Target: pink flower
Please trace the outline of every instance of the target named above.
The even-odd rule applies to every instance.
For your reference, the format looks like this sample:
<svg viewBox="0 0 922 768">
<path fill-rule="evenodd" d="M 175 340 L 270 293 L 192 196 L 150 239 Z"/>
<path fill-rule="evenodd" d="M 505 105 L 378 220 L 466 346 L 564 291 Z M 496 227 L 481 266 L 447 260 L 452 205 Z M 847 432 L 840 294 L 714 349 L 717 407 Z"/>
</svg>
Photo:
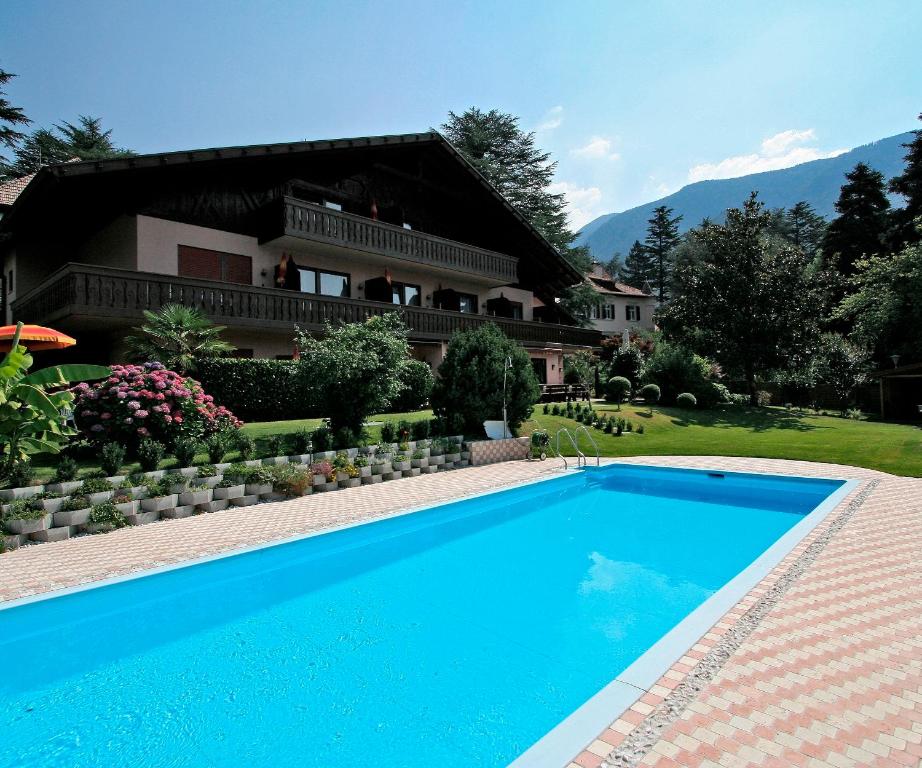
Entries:
<svg viewBox="0 0 922 768">
<path fill-rule="evenodd" d="M 134 416 L 137 418 L 141 419 L 145 418 L 149 415 L 148 411 L 141 409 L 135 412 Z"/>
<path fill-rule="evenodd" d="M 143 436 L 150 435 L 149 430 L 148 430 L 144 427 L 139 427 L 137 430 L 137 434 Z"/>
<path fill-rule="evenodd" d="M 105 412 L 101 414 L 100 418 L 103 420 L 107 420 L 111 419 L 112 415 L 112 414 L 108 412 Z"/>
<path fill-rule="evenodd" d="M 141 403 L 136 400 L 132 400 L 127 403 L 128 409 L 133 410 L 137 410 L 141 408 Z"/>
</svg>

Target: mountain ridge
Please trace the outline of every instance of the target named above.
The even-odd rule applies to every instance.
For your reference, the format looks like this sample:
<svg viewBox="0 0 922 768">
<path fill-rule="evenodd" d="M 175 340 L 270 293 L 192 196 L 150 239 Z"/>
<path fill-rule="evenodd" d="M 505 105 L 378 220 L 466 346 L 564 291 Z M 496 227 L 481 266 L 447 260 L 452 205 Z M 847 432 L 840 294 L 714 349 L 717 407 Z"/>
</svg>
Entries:
<svg viewBox="0 0 922 768">
<path fill-rule="evenodd" d="M 854 148 L 832 158 L 822 158 L 786 168 L 727 179 L 707 180 L 692 183 L 665 197 L 621 212 L 605 214 L 591 221 L 579 230 L 575 244 L 588 246 L 594 258 L 605 261 L 617 253 L 626 255 L 634 241 L 644 239 L 648 220 L 657 206 L 666 205 L 684 217 L 679 225 L 681 233 L 696 226 L 706 217 L 721 221 L 727 209 L 740 206 L 752 191 L 758 191 L 760 200 L 769 208 L 788 207 L 801 200 L 809 202 L 818 214 L 829 220 L 835 216 L 834 206 L 846 173 L 859 162 L 864 162 L 884 174 L 887 180 L 901 173 L 904 167 L 905 144 L 913 139 L 913 133 L 908 131 Z"/>
</svg>

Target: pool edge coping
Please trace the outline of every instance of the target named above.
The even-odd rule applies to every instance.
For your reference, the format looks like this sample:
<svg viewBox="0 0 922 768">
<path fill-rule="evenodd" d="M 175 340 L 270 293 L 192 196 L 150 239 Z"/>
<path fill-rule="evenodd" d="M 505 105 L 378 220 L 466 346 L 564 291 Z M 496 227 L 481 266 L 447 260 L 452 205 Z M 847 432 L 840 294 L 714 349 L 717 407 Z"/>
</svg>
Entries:
<svg viewBox="0 0 922 768">
<path fill-rule="evenodd" d="M 856 490 L 868 481 L 864 479 L 852 479 L 797 475 L 780 475 L 775 472 L 738 472 L 721 470 L 723 474 L 779 476 L 818 480 L 835 480 L 844 483 L 781 536 L 758 557 L 677 624 L 606 685 L 508 764 L 506 768 L 544 768 L 568 765 L 609 726 L 653 687 L 661 677 L 725 615 L 737 605 L 756 587 Z M 625 466 L 650 466 L 625 462 L 611 462 Z M 709 470 L 681 467 L 670 468 L 704 472 Z"/>
</svg>

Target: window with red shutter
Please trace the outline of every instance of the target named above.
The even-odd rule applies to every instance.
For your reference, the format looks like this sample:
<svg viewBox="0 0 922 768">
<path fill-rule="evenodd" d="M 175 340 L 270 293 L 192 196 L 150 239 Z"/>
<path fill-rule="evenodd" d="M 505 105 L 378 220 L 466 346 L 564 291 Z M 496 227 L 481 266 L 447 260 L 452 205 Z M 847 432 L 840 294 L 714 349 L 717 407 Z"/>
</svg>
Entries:
<svg viewBox="0 0 922 768">
<path fill-rule="evenodd" d="M 248 285 L 252 284 L 252 259 L 246 256 L 183 245 L 178 245 L 178 274 L 182 276 Z"/>
</svg>

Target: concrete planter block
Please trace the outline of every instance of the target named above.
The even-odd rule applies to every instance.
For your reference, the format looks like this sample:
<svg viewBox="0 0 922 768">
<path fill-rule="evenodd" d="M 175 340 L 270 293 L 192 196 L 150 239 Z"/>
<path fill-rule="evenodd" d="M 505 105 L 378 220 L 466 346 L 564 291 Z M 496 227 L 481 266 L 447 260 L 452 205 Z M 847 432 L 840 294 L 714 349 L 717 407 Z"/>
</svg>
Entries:
<svg viewBox="0 0 922 768">
<path fill-rule="evenodd" d="M 312 487 L 320 486 L 328 482 L 326 478 L 323 474 L 312 474 Z"/>
<path fill-rule="evenodd" d="M 198 478 L 196 482 L 198 484 L 206 486 L 207 488 L 212 489 L 219 483 L 224 479 L 221 475 L 217 475 L 212 477 Z"/>
<path fill-rule="evenodd" d="M 137 500 L 147 498 L 148 494 L 146 486 L 136 486 L 127 490 L 133 498 Z"/>
<path fill-rule="evenodd" d="M 466 460 L 462 459 L 462 460 L 456 463 L 456 468 L 461 468 L 468 467 L 470 464 L 469 460 Z"/>
<path fill-rule="evenodd" d="M 172 494 L 179 494 L 185 492 L 189 487 L 191 481 L 188 479 L 183 482 L 180 482 L 171 484 L 169 489 Z"/>
<path fill-rule="evenodd" d="M 193 505 L 184 505 L 160 510 L 160 517 L 164 519 L 180 519 L 189 517 L 195 514 L 197 510 Z"/>
<path fill-rule="evenodd" d="M 416 467 L 404 472 L 404 476 L 413 477 L 419 476 L 422 470 L 418 467 Z"/>
<path fill-rule="evenodd" d="M 359 452 L 359 448 L 348 448 L 343 452 L 350 458 L 355 458 Z"/>
<path fill-rule="evenodd" d="M 152 471 L 145 472 L 145 476 L 152 481 L 159 481 L 167 474 L 167 470 L 154 470 Z"/>
<path fill-rule="evenodd" d="M 402 462 L 393 462 L 392 466 L 394 471 L 394 473 L 399 472 L 403 473 L 409 471 L 411 468 L 411 461 L 404 461 Z"/>
<path fill-rule="evenodd" d="M 245 491 L 246 495 L 256 495 L 261 496 L 272 492 L 272 484 L 245 484 Z"/>
<path fill-rule="evenodd" d="M 20 548 L 21 543 L 19 535 L 8 535 L 0 533 L 0 550 L 4 551 L 8 551 Z"/>
<path fill-rule="evenodd" d="M 255 505 L 259 500 L 259 495 L 244 495 L 230 499 L 230 504 L 236 507 L 241 507 Z"/>
<path fill-rule="evenodd" d="M 106 478 L 112 485 L 116 487 L 126 479 L 127 475 L 113 475 L 115 476 L 110 476 Z"/>
<path fill-rule="evenodd" d="M 444 455 L 445 462 L 450 463 L 454 463 L 461 460 L 462 457 L 460 452 L 456 453 L 452 453 Z"/>
<path fill-rule="evenodd" d="M 92 505 L 100 504 L 110 500 L 113 495 L 113 491 L 102 491 L 100 492 L 88 494 L 87 497 Z"/>
<path fill-rule="evenodd" d="M 179 494 L 179 501 L 180 505 L 192 505 L 197 506 L 208 503 L 212 500 L 212 492 L 209 488 L 208 490 L 201 490 L 187 491 Z"/>
<path fill-rule="evenodd" d="M 339 484 L 334 481 L 332 482 L 324 482 L 323 484 L 314 487 L 315 491 L 320 492 L 327 492 L 334 491 L 339 489 Z"/>
<path fill-rule="evenodd" d="M 86 508 L 77 510 L 61 511 L 56 512 L 53 516 L 53 525 L 56 527 L 83 525 L 87 523 L 91 510 L 90 506 Z"/>
<path fill-rule="evenodd" d="M 435 456 L 430 456 L 428 460 L 429 465 L 439 466 L 445 463 L 445 457 L 442 455 Z"/>
<path fill-rule="evenodd" d="M 430 474 L 438 472 L 440 466 L 430 464 L 425 467 L 421 468 L 421 473 L 426 474 Z"/>
<path fill-rule="evenodd" d="M 293 455 L 288 457 L 289 463 L 294 464 L 311 464 L 311 454 L 301 454 L 299 455 Z"/>
<path fill-rule="evenodd" d="M 42 503 L 44 511 L 50 514 L 53 514 L 59 510 L 66 500 L 66 498 L 54 498 L 52 499 L 44 499 Z"/>
<path fill-rule="evenodd" d="M 402 477 L 402 473 L 398 470 L 398 471 L 391 470 L 391 471 L 383 473 L 380 477 L 382 478 L 382 481 L 389 481 L 399 479 Z"/>
<path fill-rule="evenodd" d="M 420 459 L 411 459 L 411 467 L 415 469 L 419 469 L 424 468 L 428 466 L 428 458 L 424 458 Z"/>
<path fill-rule="evenodd" d="M 332 460 L 336 455 L 336 451 L 323 451 L 314 453 L 314 461 L 317 462 L 327 460 Z"/>
<path fill-rule="evenodd" d="M 45 490 L 44 486 L 40 485 L 30 486 L 7 489 L 0 490 L 0 500 L 9 501 L 20 499 L 29 498 L 38 494 Z"/>
<path fill-rule="evenodd" d="M 365 466 L 363 467 L 358 467 L 359 474 L 360 478 L 364 478 L 371 475 L 371 466 Z"/>
<path fill-rule="evenodd" d="M 415 450 L 422 452 L 423 456 L 427 458 L 431 455 L 431 448 L 427 447 L 425 448 L 418 448 Z"/>
<path fill-rule="evenodd" d="M 125 517 L 128 525 L 135 526 L 157 522 L 161 517 L 161 512 L 149 511 L 147 512 L 137 512 L 133 514 L 126 514 Z"/>
<path fill-rule="evenodd" d="M 260 500 L 268 502 L 277 502 L 286 500 L 288 498 L 284 494 L 273 491 L 264 494 L 260 494 Z"/>
<path fill-rule="evenodd" d="M 208 513 L 212 513 L 226 510 L 229 506 L 229 502 L 226 498 L 221 500 L 214 500 L 199 504 L 197 506 L 199 510 Z"/>
<path fill-rule="evenodd" d="M 240 484 L 229 487 L 216 487 L 213 491 L 213 500 L 229 500 L 240 497 L 245 495 L 245 484 Z"/>
<path fill-rule="evenodd" d="M 338 483 L 341 488 L 351 488 L 358 487 L 361 483 L 361 478 L 351 478 L 347 477 L 338 481 Z"/>
<path fill-rule="evenodd" d="M 463 460 L 468 461 L 470 458 L 470 451 L 461 451 L 460 454 L 460 459 Z"/>
<path fill-rule="evenodd" d="M 56 483 L 50 483 L 45 486 L 48 491 L 64 495 L 68 495 L 74 492 L 82 485 L 82 481 L 66 481 L 68 482 Z"/>
<path fill-rule="evenodd" d="M 382 463 L 377 463 L 371 466 L 371 472 L 372 476 L 380 476 L 393 470 L 392 464 L 389 462 Z"/>
<path fill-rule="evenodd" d="M 178 494 L 174 493 L 164 496 L 144 499 L 140 501 L 141 509 L 145 511 L 157 511 L 162 512 L 169 509 L 174 508 L 178 505 Z"/>
<path fill-rule="evenodd" d="M 262 461 L 258 459 L 250 459 L 252 460 L 247 460 L 243 462 L 245 466 L 250 467 L 258 467 L 262 465 Z"/>
<path fill-rule="evenodd" d="M 219 473 L 221 474 L 233 464 L 229 462 L 222 462 L 214 465 Z"/>
<path fill-rule="evenodd" d="M 289 460 L 287 456 L 278 456 L 276 457 L 270 457 L 262 459 L 262 463 L 265 465 L 281 465 L 288 464 Z"/>
<path fill-rule="evenodd" d="M 110 523 L 88 523 L 80 528 L 88 534 L 95 534 L 108 533 L 115 529 Z"/>
<path fill-rule="evenodd" d="M 133 500 L 128 502 L 118 503 L 115 504 L 116 508 L 127 518 L 128 516 L 137 515 L 140 506 L 138 501 Z"/>
<path fill-rule="evenodd" d="M 29 534 L 29 538 L 33 541 L 46 542 L 62 541 L 71 537 L 71 529 L 68 525 L 63 527 L 54 527 L 45 529 Z"/>
<path fill-rule="evenodd" d="M 196 477 L 198 471 L 198 467 L 182 467 L 184 468 L 179 468 L 178 472 L 185 477 L 191 478 Z"/>
<path fill-rule="evenodd" d="M 5 526 L 11 533 L 18 534 L 32 534 L 47 529 L 52 526 L 53 516 L 49 514 L 37 519 L 19 520 L 13 519 L 4 521 Z"/>
</svg>

